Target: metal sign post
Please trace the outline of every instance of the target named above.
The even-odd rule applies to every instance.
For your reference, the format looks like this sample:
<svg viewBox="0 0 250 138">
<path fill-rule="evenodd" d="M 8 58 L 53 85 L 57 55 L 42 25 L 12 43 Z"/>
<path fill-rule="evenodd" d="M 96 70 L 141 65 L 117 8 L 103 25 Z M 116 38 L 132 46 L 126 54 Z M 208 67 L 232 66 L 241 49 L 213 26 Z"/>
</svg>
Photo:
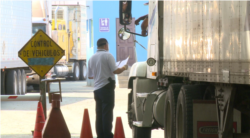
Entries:
<svg viewBox="0 0 250 138">
<path fill-rule="evenodd" d="M 45 33 L 41 30 L 40 30 L 21 48 L 23 49 L 19 50 L 18 55 L 26 64 L 40 76 L 40 88 L 41 92 L 40 93 L 41 97 L 41 101 L 43 106 L 45 116 L 46 118 L 46 99 L 45 82 L 41 82 L 41 79 L 45 79 L 45 77 L 44 77 L 51 68 L 65 55 L 65 51 L 55 42 Z"/>
<path fill-rule="evenodd" d="M 41 78 L 40 77 L 40 90 L 41 100 L 42 104 L 44 113 L 45 119 L 47 119 L 47 115 L 46 100 L 46 91 L 45 87 L 46 89 L 45 82 L 43 81 L 41 81 L 43 79 L 45 79 L 45 77 Z"/>
</svg>

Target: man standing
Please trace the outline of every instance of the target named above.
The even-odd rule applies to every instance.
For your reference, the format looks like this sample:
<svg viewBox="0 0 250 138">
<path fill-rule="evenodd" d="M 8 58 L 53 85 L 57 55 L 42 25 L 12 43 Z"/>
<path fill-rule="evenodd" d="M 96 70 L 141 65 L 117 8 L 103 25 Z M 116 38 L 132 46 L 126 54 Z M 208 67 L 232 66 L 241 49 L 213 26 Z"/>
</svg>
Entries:
<svg viewBox="0 0 250 138">
<path fill-rule="evenodd" d="M 126 70 L 128 66 L 126 65 L 121 68 L 117 68 L 114 57 L 108 52 L 109 48 L 108 41 L 104 38 L 100 38 L 97 42 L 97 47 L 98 49 L 96 53 L 89 59 L 88 64 L 88 78 L 90 79 L 94 79 L 94 98 L 96 102 L 96 128 L 97 138 L 113 138 L 112 127 L 113 116 L 114 100 L 115 79 L 115 75 L 113 74 L 119 74 Z"/>
</svg>

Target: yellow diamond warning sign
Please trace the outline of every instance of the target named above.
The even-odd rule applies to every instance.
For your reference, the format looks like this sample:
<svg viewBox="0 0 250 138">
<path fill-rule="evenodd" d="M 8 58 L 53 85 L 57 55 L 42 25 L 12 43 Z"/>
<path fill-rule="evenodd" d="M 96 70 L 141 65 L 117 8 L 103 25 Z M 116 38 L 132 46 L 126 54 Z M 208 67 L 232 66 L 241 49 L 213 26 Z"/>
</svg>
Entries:
<svg viewBox="0 0 250 138">
<path fill-rule="evenodd" d="M 49 70 L 65 55 L 65 51 L 58 45 L 46 34 L 41 30 L 39 30 L 23 47 L 18 53 L 18 56 L 30 67 L 41 77 L 44 77 Z"/>
</svg>

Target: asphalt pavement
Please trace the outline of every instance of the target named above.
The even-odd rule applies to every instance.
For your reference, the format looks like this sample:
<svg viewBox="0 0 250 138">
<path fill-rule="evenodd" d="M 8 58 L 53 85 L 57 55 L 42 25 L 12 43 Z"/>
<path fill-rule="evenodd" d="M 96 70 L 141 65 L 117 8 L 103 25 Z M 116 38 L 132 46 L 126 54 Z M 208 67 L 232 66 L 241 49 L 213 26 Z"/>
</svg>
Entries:
<svg viewBox="0 0 250 138">
<path fill-rule="evenodd" d="M 81 131 L 83 116 L 84 109 L 88 109 L 91 124 L 92 134 L 96 138 L 95 127 L 95 104 L 93 92 L 93 87 L 87 87 L 85 81 L 62 81 L 62 95 L 61 110 L 69 130 L 72 138 L 79 138 Z M 1 129 L 1 138 L 32 138 L 32 134 L 31 131 L 34 130 L 36 117 L 37 105 L 38 102 L 34 101 L 1 101 Z M 114 111 L 113 132 L 114 132 L 116 120 L 116 117 L 121 117 L 126 138 L 132 138 L 132 131 L 129 126 L 128 123 L 126 111 L 127 111 L 127 96 L 130 90 L 125 88 L 116 88 L 115 93 L 115 106 Z M 164 130 L 153 130 L 152 133 L 151 138 L 164 138 Z M 58 90 L 59 88 L 57 83 L 53 83 L 51 86 L 52 91 Z M 48 101 L 48 95 L 47 97 L 47 115 L 49 114 L 51 106 Z M 26 95 L 39 95 L 39 93 L 29 93 Z"/>
</svg>

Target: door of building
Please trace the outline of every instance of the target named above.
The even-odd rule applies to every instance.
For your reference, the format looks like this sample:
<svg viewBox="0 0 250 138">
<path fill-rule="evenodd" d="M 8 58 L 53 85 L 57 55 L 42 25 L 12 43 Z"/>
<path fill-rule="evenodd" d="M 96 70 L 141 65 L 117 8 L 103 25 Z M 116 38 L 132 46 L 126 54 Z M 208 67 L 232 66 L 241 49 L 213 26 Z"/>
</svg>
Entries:
<svg viewBox="0 0 250 138">
<path fill-rule="evenodd" d="M 125 33 L 124 26 L 119 23 L 119 18 L 116 18 L 116 49 L 117 61 L 121 61 L 125 59 L 129 56 L 129 57 L 128 65 L 131 66 L 136 62 L 135 43 L 134 42 L 135 37 L 136 36 L 126 32 Z M 135 20 L 133 17 L 131 24 L 126 26 L 127 30 L 128 28 L 130 32 L 135 32 L 135 26 L 134 22 Z"/>
</svg>

